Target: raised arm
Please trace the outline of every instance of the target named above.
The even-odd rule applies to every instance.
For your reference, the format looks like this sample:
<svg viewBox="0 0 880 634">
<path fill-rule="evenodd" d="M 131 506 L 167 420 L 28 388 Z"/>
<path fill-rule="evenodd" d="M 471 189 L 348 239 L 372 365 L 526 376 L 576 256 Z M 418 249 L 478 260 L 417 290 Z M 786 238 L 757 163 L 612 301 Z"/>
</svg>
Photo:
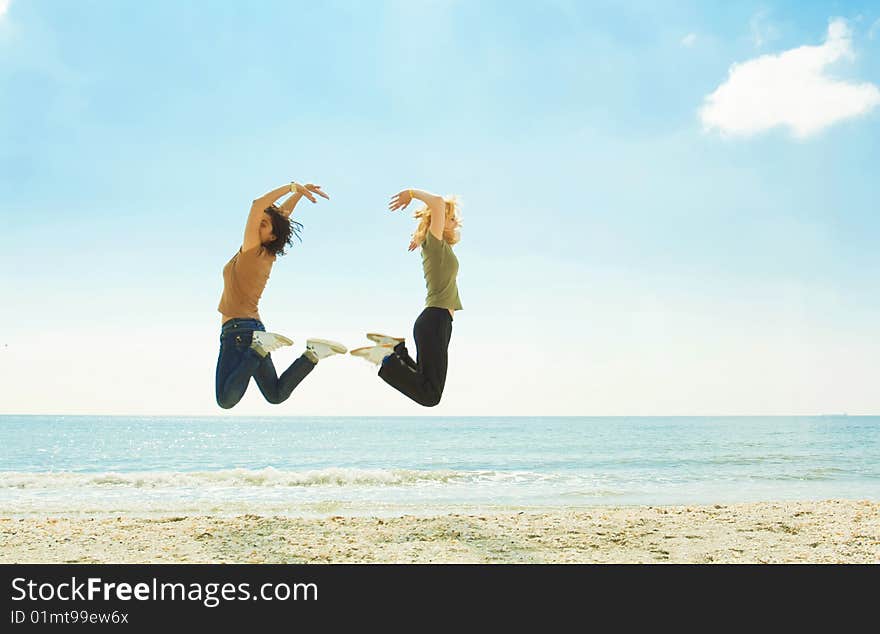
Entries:
<svg viewBox="0 0 880 634">
<path fill-rule="evenodd" d="M 285 195 L 296 191 L 296 182 L 291 182 L 275 189 L 255 199 L 254 199 L 251 210 L 252 212 L 256 209 L 261 212 Z"/>
<path fill-rule="evenodd" d="M 290 217 L 294 209 L 302 197 L 307 197 L 312 203 L 316 202 L 315 194 L 329 200 L 329 197 L 322 189 L 319 185 L 310 184 L 303 185 L 296 183 L 291 184 L 296 187 L 291 196 L 282 203 L 279 208 L 280 212 L 286 217 Z"/>
<path fill-rule="evenodd" d="M 246 224 L 243 242 L 243 250 L 247 250 L 258 246 L 262 244 L 260 237 L 260 225 L 268 220 L 264 210 L 275 204 L 277 200 L 289 193 L 293 195 L 279 207 L 279 211 L 289 217 L 297 203 L 304 196 L 314 203 L 316 202 L 315 194 L 329 199 L 328 195 L 321 190 L 320 186 L 312 185 L 311 184 L 304 186 L 294 182 L 277 188 L 254 200 L 251 207 Z"/>
<path fill-rule="evenodd" d="M 429 230 L 438 240 L 443 240 L 443 231 L 445 227 L 445 221 L 446 207 L 444 199 L 440 196 L 422 190 L 412 189 L 408 189 L 400 192 L 393 197 L 389 205 L 390 211 L 395 211 L 406 208 L 414 198 L 425 203 L 429 208 L 431 215 L 431 222 Z"/>
</svg>

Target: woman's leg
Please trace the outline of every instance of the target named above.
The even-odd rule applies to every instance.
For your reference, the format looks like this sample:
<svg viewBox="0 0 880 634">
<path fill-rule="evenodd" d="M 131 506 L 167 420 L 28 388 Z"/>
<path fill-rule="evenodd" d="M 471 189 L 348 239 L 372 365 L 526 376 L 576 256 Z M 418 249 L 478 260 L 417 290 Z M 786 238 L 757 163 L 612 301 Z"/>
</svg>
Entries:
<svg viewBox="0 0 880 634">
<path fill-rule="evenodd" d="M 399 342 L 393 349 L 394 353 L 410 367 L 417 370 L 418 366 L 415 360 L 412 359 L 409 354 L 404 342 Z"/>
<path fill-rule="evenodd" d="M 414 328 L 417 356 L 416 367 L 409 365 L 404 357 L 396 352 L 388 356 L 380 367 L 379 376 L 390 385 L 419 404 L 429 407 L 435 406 L 440 402 L 445 384 L 448 356 L 448 347 L 451 337 L 452 319 L 447 309 L 426 308 L 416 321 Z"/>
<path fill-rule="evenodd" d="M 236 405 L 244 395 L 248 386 L 250 378 L 257 369 L 262 360 L 256 352 L 250 348 L 250 336 L 246 333 L 222 337 L 215 376 L 215 394 L 217 403 L 221 408 L 228 409 Z"/>
<path fill-rule="evenodd" d="M 316 364 L 303 355 L 296 359 L 286 371 L 278 378 L 274 364 L 270 354 L 262 359 L 254 374 L 254 378 L 265 399 L 272 404 L 278 404 L 287 400 L 292 392 L 298 385 L 314 368 Z"/>
</svg>

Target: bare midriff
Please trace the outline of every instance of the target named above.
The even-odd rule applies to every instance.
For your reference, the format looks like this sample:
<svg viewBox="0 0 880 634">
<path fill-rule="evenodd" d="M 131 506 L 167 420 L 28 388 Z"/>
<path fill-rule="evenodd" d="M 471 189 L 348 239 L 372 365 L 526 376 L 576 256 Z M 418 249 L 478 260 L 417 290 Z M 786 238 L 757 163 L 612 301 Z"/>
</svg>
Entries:
<svg viewBox="0 0 880 634">
<path fill-rule="evenodd" d="M 232 319 L 238 319 L 242 320 L 249 319 L 253 319 L 255 318 L 247 317 L 234 317 L 223 315 L 221 315 L 221 325 L 228 321 Z M 259 318 L 258 321 L 262 321 Z"/>
</svg>

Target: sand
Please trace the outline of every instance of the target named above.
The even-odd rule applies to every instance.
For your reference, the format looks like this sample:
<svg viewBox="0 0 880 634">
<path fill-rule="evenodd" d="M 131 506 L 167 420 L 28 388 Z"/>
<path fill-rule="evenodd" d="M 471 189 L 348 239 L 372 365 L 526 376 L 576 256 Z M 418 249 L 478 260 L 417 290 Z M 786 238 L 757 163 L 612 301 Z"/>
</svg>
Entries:
<svg viewBox="0 0 880 634">
<path fill-rule="evenodd" d="M 174 562 L 281 563 L 459 562 L 464 563 L 786 563 L 880 563 L 880 502 L 831 500 L 818 502 L 790 502 L 674 507 L 598 507 L 578 509 L 530 510 L 485 514 L 454 514 L 425 517 L 406 516 L 392 518 L 340 517 L 313 519 L 248 515 L 233 517 L 196 516 L 151 518 L 119 517 L 71 518 L 0 518 L 0 562 L 103 563 L 170 563 Z"/>
</svg>

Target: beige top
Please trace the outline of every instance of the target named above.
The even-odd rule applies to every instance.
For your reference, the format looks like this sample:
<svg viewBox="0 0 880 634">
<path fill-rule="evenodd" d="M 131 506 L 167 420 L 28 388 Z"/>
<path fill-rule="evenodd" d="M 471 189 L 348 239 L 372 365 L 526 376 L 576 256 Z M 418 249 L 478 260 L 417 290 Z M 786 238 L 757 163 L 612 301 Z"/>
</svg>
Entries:
<svg viewBox="0 0 880 634">
<path fill-rule="evenodd" d="M 457 276 L 459 268 L 459 262 L 452 249 L 451 245 L 444 240 L 438 240 L 429 230 L 422 244 L 422 258 L 424 275 L 427 289 L 426 307 L 446 308 L 453 311 L 462 309 L 457 286 Z"/>
<path fill-rule="evenodd" d="M 276 258 L 259 245 L 245 251 L 240 250 L 227 263 L 223 269 L 224 286 L 218 309 L 225 320 L 233 318 L 247 318 L 260 320 L 258 309 L 259 300 L 269 278 L 270 272 Z"/>
</svg>

